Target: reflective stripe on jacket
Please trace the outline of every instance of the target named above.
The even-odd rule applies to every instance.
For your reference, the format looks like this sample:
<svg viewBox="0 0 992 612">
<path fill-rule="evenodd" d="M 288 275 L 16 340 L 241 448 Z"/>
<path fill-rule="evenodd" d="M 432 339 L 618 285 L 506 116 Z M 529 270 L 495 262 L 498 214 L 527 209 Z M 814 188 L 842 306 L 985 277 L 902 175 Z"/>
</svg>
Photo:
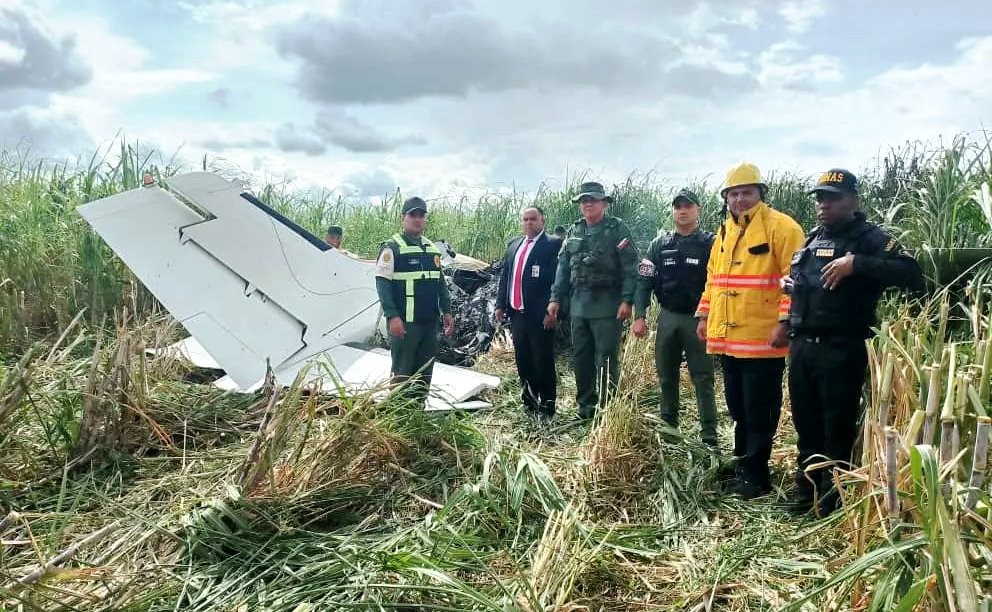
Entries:
<svg viewBox="0 0 992 612">
<path fill-rule="evenodd" d="M 707 316 L 707 353 L 746 358 L 785 357 L 789 348 L 775 348 L 770 345 L 770 337 L 776 325 L 788 319 L 791 300 L 780 288 L 780 278 L 788 274 L 793 254 L 803 246 L 804 234 L 799 225 L 788 215 L 770 208 L 766 203 L 760 202 L 735 219 L 728 213 L 721 230 L 717 232 L 707 267 L 707 284 L 696 311 L 696 317 Z"/>
<path fill-rule="evenodd" d="M 396 305 L 403 314 L 404 321 L 408 322 L 437 320 L 440 313 L 439 304 L 439 284 L 443 282 L 441 273 L 440 252 L 434 244 L 426 238 L 422 238 L 422 245 L 409 244 L 401 234 L 397 233 L 391 239 L 395 257 L 394 270 L 392 274 L 393 295 Z"/>
</svg>

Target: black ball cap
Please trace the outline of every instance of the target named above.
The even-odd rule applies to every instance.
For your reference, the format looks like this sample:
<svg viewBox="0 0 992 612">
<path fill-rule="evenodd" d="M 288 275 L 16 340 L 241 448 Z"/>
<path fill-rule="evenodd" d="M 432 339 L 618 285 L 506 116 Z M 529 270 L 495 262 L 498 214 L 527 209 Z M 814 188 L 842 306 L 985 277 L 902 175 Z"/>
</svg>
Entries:
<svg viewBox="0 0 992 612">
<path fill-rule="evenodd" d="M 816 185 L 809 193 L 814 194 L 818 192 L 847 193 L 857 193 L 858 184 L 856 176 L 848 170 L 840 168 L 836 168 L 826 171 L 820 176 Z"/>
<path fill-rule="evenodd" d="M 700 204 L 697 194 L 686 188 L 682 188 L 676 195 L 673 199 L 672 204 L 673 206 L 681 200 L 685 200 L 692 204 L 696 205 Z"/>
<path fill-rule="evenodd" d="M 405 200 L 402 209 L 402 213 L 405 214 L 417 210 L 427 211 L 427 204 L 421 197 L 412 197 Z"/>
</svg>

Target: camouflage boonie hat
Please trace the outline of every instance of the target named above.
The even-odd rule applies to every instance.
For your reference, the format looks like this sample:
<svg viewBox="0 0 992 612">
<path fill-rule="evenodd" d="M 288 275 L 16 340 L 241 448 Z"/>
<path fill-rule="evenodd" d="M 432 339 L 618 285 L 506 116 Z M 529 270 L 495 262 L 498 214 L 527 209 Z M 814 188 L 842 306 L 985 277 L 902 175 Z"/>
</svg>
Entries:
<svg viewBox="0 0 992 612">
<path fill-rule="evenodd" d="M 687 188 L 683 188 L 675 196 L 672 201 L 673 206 L 680 200 L 686 200 L 692 204 L 699 205 L 700 203 L 697 194 Z"/>
<path fill-rule="evenodd" d="M 404 215 L 415 210 L 421 210 L 427 213 L 427 204 L 421 197 L 411 197 L 405 201 L 402 208 L 402 212 Z"/>
<path fill-rule="evenodd" d="M 580 202 L 585 197 L 587 197 L 598 200 L 604 200 L 609 203 L 613 203 L 613 197 L 607 195 L 603 186 L 603 185 L 597 182 L 585 182 L 580 185 L 579 193 L 572 198 L 572 201 L 576 203 Z"/>
</svg>

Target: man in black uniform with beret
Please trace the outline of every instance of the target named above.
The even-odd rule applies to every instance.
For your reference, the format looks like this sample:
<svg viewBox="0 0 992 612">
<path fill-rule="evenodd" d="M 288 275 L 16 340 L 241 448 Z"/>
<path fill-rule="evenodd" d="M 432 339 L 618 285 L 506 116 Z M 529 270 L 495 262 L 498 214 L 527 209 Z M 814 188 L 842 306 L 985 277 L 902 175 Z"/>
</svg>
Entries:
<svg viewBox="0 0 992 612">
<path fill-rule="evenodd" d="M 833 460 L 838 468 L 848 468 L 858 429 L 861 394 L 867 366 L 866 339 L 872 334 L 877 304 L 885 288 L 898 287 L 919 291 L 924 286 L 919 264 L 887 233 L 860 213 L 856 176 L 844 169 L 832 169 L 821 176 L 811 195 L 815 195 L 818 226 L 807 235 L 804 245 L 793 257 L 790 275 L 783 279 L 783 288 L 792 295 L 789 320 L 791 341 L 790 346 L 789 385 L 793 419 L 798 438 L 795 510 L 811 510 L 816 492 L 821 516 L 834 511 L 839 500 L 830 469 L 807 470 L 810 465 Z"/>
</svg>

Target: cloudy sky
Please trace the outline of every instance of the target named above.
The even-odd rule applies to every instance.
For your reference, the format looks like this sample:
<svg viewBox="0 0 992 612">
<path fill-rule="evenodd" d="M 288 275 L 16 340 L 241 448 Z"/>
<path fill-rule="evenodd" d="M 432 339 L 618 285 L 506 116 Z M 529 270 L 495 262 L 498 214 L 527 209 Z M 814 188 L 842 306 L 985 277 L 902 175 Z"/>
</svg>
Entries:
<svg viewBox="0 0 992 612">
<path fill-rule="evenodd" d="M 432 196 L 482 189 L 533 189 L 544 180 L 557 187 L 566 176 L 585 171 L 606 182 L 618 181 L 633 171 L 652 172 L 669 181 L 721 175 L 728 165 L 745 158 L 764 168 L 812 174 L 837 164 L 860 168 L 889 146 L 992 128 L 992 29 L 987 1 L 882 0 L 871 2 L 808 0 L 541 0 L 271 0 L 0 0 L 0 145 L 47 157 L 86 157 L 121 134 L 193 162 L 205 155 L 261 178 L 292 177 L 300 187 L 321 186 L 346 195 L 377 196 L 397 188 Z"/>
</svg>

